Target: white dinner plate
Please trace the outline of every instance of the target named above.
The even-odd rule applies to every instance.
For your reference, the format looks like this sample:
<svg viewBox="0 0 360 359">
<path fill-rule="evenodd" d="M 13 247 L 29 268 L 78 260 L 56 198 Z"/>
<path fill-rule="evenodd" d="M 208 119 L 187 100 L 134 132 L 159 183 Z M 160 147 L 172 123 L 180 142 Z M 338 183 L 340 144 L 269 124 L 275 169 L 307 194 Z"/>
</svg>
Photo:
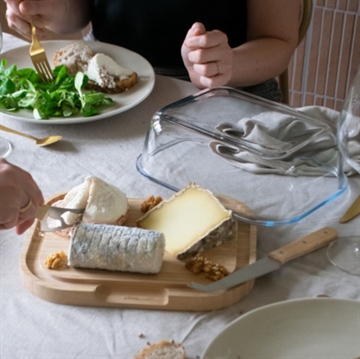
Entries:
<svg viewBox="0 0 360 359">
<path fill-rule="evenodd" d="M 325 359 L 357 359 L 360 355 L 360 302 L 353 300 L 348 300 L 324 298 L 291 300 L 262 307 L 245 314 L 227 326 L 211 343 L 202 355 L 202 359 L 214 358 L 219 359 Z"/>
<path fill-rule="evenodd" d="M 137 72 L 139 79 L 137 84 L 132 88 L 119 94 L 109 95 L 115 102 L 110 106 L 104 106 L 99 115 L 84 118 L 80 115 L 67 118 L 52 118 L 48 120 L 37 120 L 33 118 L 32 111 L 24 110 L 12 113 L 0 111 L 4 116 L 14 119 L 26 122 L 46 124 L 68 124 L 94 121 L 106 118 L 120 113 L 126 111 L 140 103 L 152 92 L 155 82 L 155 74 L 153 69 L 149 62 L 143 57 L 136 53 L 121 47 L 101 42 L 86 42 L 95 53 L 104 53 L 112 58 L 121 66 Z M 18 69 L 33 66 L 29 56 L 29 46 L 26 45 L 21 47 L 10 50 L 1 54 L 0 59 L 7 59 L 7 66 L 15 63 Z M 44 47 L 50 64 L 52 64 L 53 55 L 57 50 L 74 42 L 74 40 L 57 40 L 53 41 L 42 41 Z"/>
</svg>

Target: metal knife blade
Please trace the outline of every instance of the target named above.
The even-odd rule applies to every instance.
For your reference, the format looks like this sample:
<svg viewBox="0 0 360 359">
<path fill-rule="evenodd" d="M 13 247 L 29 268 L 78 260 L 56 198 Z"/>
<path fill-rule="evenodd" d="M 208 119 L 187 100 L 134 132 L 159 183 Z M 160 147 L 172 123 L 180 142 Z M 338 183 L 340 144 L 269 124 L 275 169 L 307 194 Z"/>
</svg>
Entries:
<svg viewBox="0 0 360 359">
<path fill-rule="evenodd" d="M 41 231 L 46 232 L 52 232 L 68 228 L 75 226 L 80 223 L 83 214 L 85 210 L 84 208 L 82 209 L 67 208 L 57 207 L 46 205 L 42 205 L 38 207 L 36 217 L 40 222 Z M 72 214 L 70 222 L 68 224 L 62 216 L 66 213 Z"/>
<path fill-rule="evenodd" d="M 352 204 L 342 217 L 340 218 L 339 222 L 341 223 L 345 223 L 347 222 L 359 214 L 360 214 L 360 195 L 359 195 Z"/>
<path fill-rule="evenodd" d="M 195 289 L 208 292 L 228 289 L 239 285 L 247 281 L 264 275 L 278 269 L 282 265 L 291 260 L 316 250 L 328 244 L 332 241 L 337 238 L 338 233 L 337 230 L 331 227 L 325 227 L 321 229 L 288 244 L 270 253 L 265 257 L 213 283 L 206 285 L 193 282 L 189 283 L 188 286 Z"/>
</svg>

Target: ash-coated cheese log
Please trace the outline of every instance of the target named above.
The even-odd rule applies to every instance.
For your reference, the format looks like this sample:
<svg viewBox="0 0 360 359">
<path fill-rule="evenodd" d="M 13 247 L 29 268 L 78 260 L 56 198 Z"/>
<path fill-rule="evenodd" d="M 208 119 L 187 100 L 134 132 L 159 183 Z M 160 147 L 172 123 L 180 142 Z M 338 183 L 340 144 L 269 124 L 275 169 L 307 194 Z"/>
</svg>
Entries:
<svg viewBox="0 0 360 359">
<path fill-rule="evenodd" d="M 165 242 L 164 235 L 160 232 L 153 230 L 145 230 L 141 228 L 99 224 L 81 223 L 72 234 L 69 248 L 68 265 L 74 267 L 103 269 L 117 271 L 144 273 L 158 273 L 161 268 L 165 246 Z"/>
</svg>

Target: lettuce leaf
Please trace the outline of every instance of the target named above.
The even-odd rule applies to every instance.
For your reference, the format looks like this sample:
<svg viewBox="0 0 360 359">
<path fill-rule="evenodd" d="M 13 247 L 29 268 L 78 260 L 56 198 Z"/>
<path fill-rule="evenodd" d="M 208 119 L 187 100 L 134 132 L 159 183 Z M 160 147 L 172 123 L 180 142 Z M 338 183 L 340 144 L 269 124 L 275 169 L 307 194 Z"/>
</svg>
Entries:
<svg viewBox="0 0 360 359">
<path fill-rule="evenodd" d="M 34 119 L 45 120 L 55 117 L 72 117 L 80 112 L 83 117 L 93 116 L 99 114 L 99 107 L 103 105 L 109 105 L 114 102 L 110 97 L 106 97 L 105 94 L 93 91 L 85 91 L 84 88 L 88 82 L 88 76 L 80 72 L 73 76 L 69 75 L 65 65 L 58 66 L 53 69 L 54 79 L 52 82 L 42 82 L 35 70 L 30 68 L 17 69 L 15 64 L 7 67 L 7 61 L 3 58 L 0 63 L 0 109 L 9 112 L 15 112 L 21 109 L 27 109 L 33 112 Z"/>
</svg>

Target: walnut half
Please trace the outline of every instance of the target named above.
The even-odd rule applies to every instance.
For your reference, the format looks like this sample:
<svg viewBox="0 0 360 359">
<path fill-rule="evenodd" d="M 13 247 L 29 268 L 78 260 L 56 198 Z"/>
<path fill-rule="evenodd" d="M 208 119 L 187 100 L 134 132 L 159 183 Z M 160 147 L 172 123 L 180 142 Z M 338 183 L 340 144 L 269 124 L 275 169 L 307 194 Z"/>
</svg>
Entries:
<svg viewBox="0 0 360 359">
<path fill-rule="evenodd" d="M 141 207 L 141 211 L 144 213 L 148 212 L 151 209 L 156 206 L 161 202 L 162 202 L 162 197 L 156 197 L 156 198 L 152 195 L 146 199 L 142 204 Z"/>
<path fill-rule="evenodd" d="M 65 265 L 67 262 L 67 256 L 64 251 L 59 251 L 61 252 L 54 253 L 48 256 L 45 261 L 44 263 L 47 267 L 49 269 L 58 269 Z"/>
<path fill-rule="evenodd" d="M 199 273 L 204 272 L 206 277 L 210 279 L 215 281 L 221 279 L 229 274 L 226 268 L 222 265 L 214 262 L 209 259 L 202 254 L 198 254 L 194 257 L 193 257 L 186 262 L 185 267 L 195 274 Z"/>
</svg>

